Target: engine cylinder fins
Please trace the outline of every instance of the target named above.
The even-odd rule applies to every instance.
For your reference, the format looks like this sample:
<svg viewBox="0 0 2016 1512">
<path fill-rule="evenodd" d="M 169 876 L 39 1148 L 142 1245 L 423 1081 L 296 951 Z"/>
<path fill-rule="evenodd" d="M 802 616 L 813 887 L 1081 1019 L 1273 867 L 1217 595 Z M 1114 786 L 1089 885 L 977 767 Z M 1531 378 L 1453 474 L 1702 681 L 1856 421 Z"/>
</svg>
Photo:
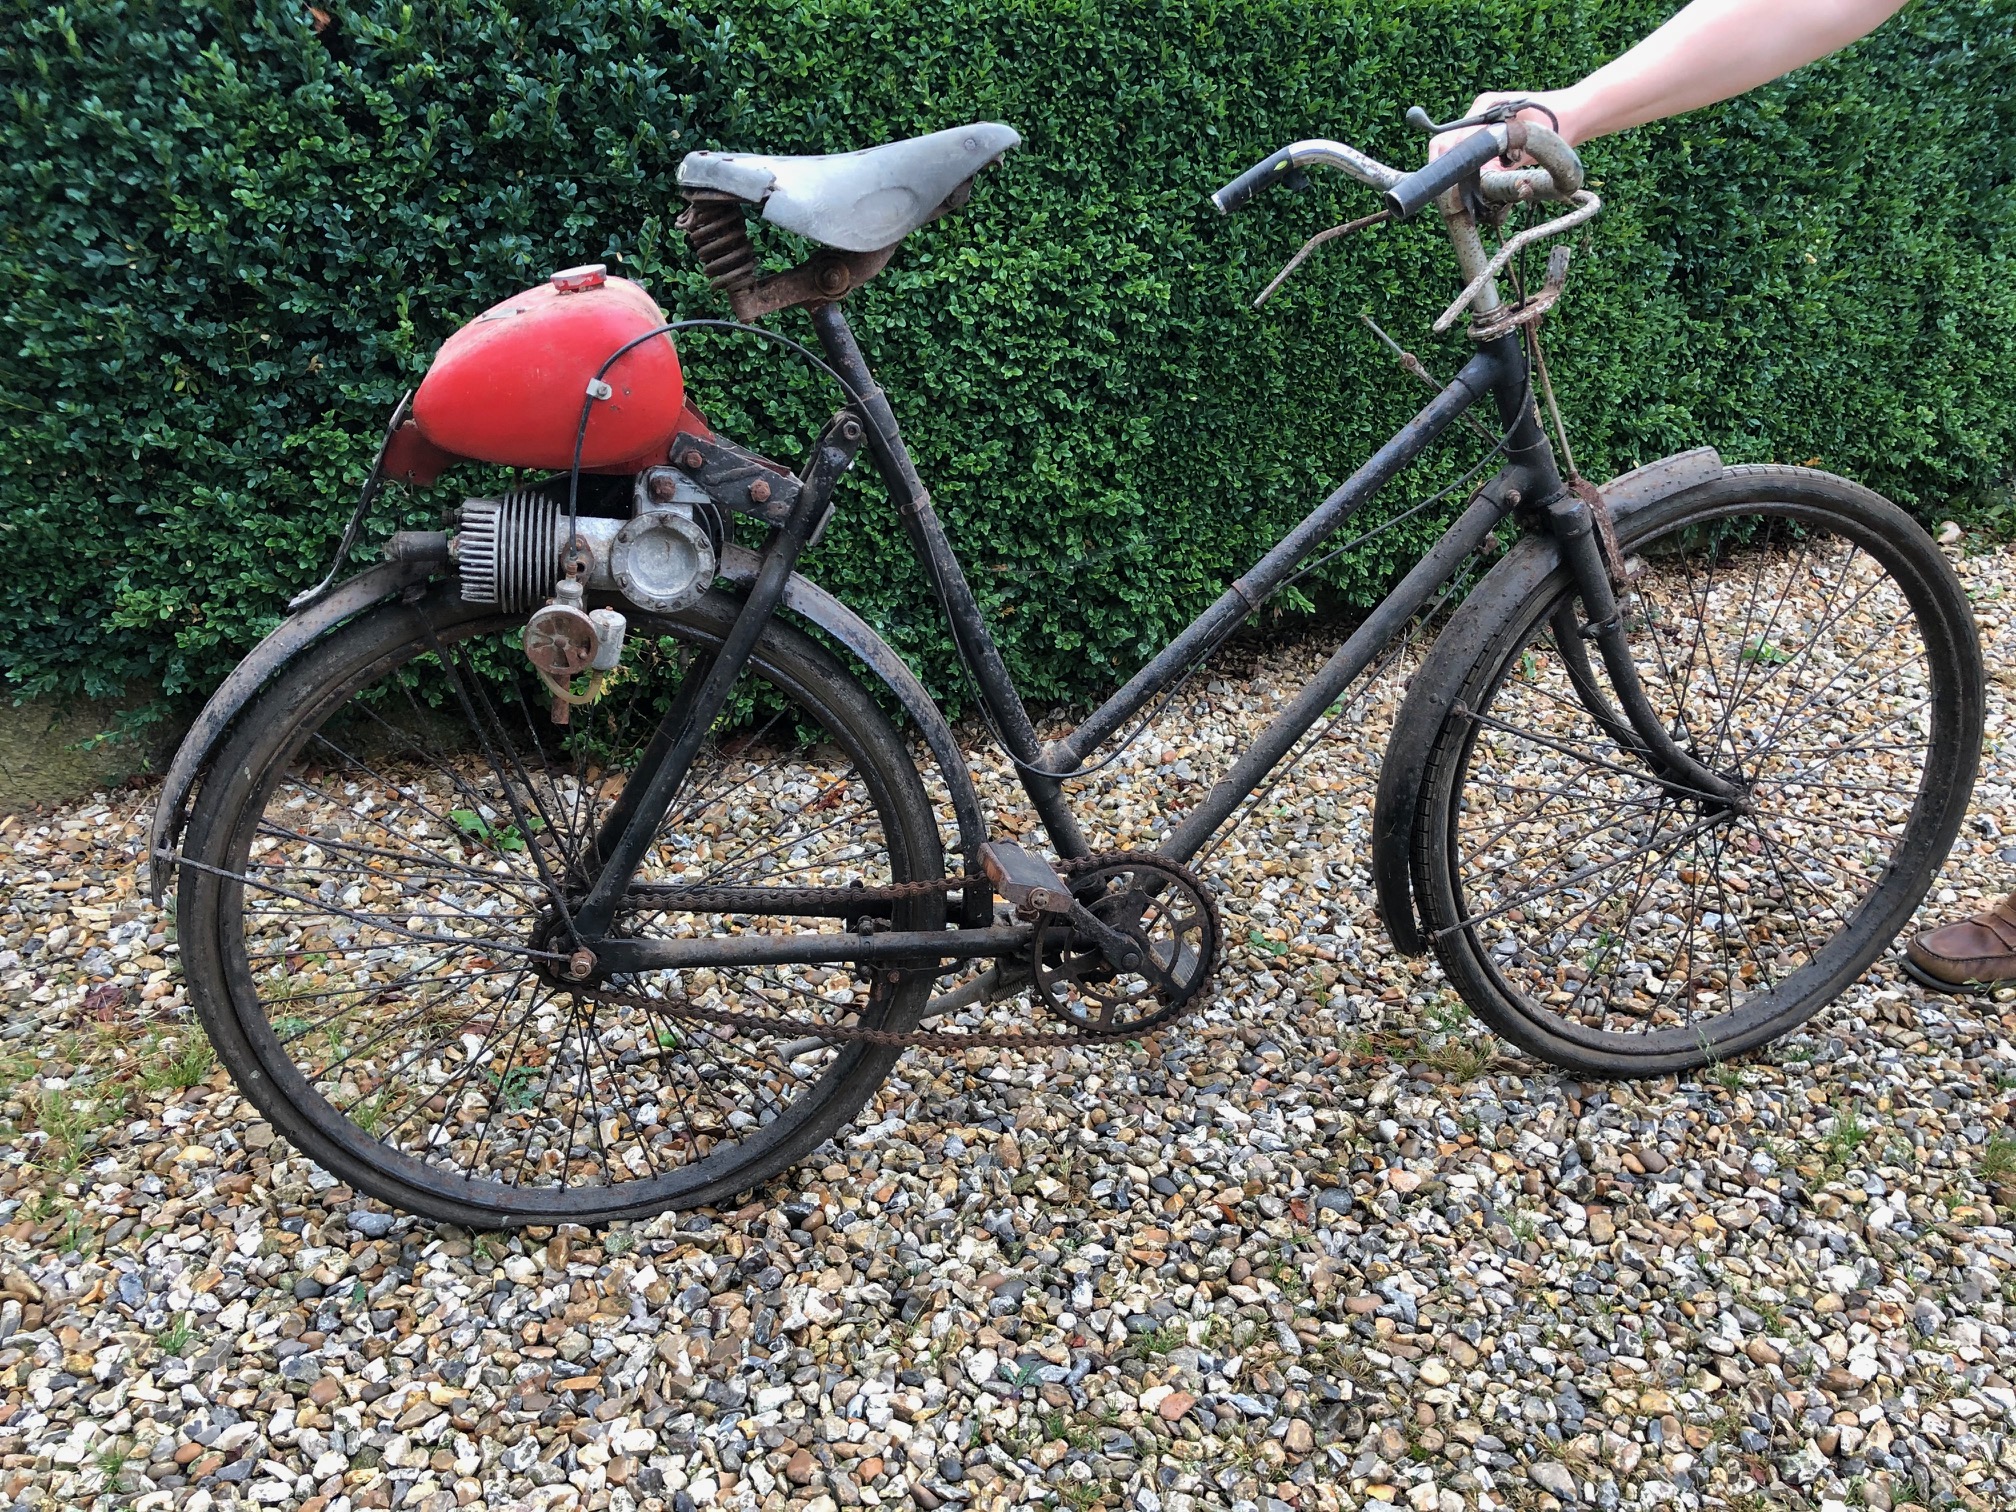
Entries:
<svg viewBox="0 0 2016 1512">
<path fill-rule="evenodd" d="M 528 610 L 548 600 L 561 573 L 560 554 L 563 530 L 560 505 L 554 498 L 529 490 L 513 490 L 496 499 L 468 499 L 463 505 L 458 547 L 461 598 L 471 603 L 493 603 L 507 611 Z"/>
</svg>

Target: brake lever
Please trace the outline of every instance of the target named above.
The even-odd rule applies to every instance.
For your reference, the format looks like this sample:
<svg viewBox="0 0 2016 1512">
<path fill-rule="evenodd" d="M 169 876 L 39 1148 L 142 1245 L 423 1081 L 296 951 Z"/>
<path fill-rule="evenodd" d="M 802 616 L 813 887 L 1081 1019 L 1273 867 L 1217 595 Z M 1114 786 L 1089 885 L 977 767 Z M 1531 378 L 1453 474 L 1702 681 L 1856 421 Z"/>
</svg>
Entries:
<svg viewBox="0 0 2016 1512">
<path fill-rule="evenodd" d="M 1421 106 L 1410 107 L 1405 116 L 1407 123 L 1431 135 L 1464 128 L 1502 124 L 1515 118 L 1521 110 L 1536 109 L 1548 117 L 1551 130 L 1559 131 L 1558 116 L 1551 108 L 1535 100 L 1519 99 L 1498 103 L 1477 115 L 1443 123 L 1435 123 Z"/>
</svg>

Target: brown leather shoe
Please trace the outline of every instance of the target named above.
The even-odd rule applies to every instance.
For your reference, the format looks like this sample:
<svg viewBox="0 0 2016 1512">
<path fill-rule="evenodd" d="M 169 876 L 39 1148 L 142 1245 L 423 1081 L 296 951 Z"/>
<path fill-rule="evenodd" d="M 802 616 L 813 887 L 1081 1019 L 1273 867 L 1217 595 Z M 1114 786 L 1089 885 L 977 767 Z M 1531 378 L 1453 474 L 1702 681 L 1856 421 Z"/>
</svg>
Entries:
<svg viewBox="0 0 2016 1512">
<path fill-rule="evenodd" d="M 1911 974 L 1926 985 L 1947 992 L 1980 990 L 2016 981 L 2016 893 L 1967 919 L 1916 934 L 1906 945 L 1906 965 Z"/>
</svg>

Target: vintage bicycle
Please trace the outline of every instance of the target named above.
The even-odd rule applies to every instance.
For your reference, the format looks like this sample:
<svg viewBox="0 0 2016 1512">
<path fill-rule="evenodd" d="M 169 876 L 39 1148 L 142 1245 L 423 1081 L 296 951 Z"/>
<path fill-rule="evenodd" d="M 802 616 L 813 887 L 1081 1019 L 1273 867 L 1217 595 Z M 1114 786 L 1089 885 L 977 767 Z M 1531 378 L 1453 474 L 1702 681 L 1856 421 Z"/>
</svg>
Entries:
<svg viewBox="0 0 2016 1512">
<path fill-rule="evenodd" d="M 1476 351 L 1421 411 L 1076 729 L 1045 741 L 1023 705 L 844 308 L 913 230 L 958 206 L 1020 136 L 984 123 L 827 158 L 695 152 L 682 161 L 683 231 L 736 318 L 669 321 L 641 288 L 588 266 L 506 300 L 456 332 L 396 414 L 336 558 L 340 566 L 387 479 L 424 483 L 465 460 L 548 474 L 456 510 L 450 530 L 394 534 L 378 565 L 313 589 L 216 692 L 171 767 L 154 822 L 154 888 L 176 891 L 182 959 L 200 1019 L 237 1084 L 282 1134 L 340 1178 L 401 1208 L 476 1226 L 624 1219 L 738 1195 L 795 1163 L 854 1118 L 907 1047 L 1134 1042 L 1205 998 L 1221 951 L 1217 899 L 1189 862 L 1323 730 L 1326 712 L 1439 602 L 1457 599 L 1412 677 L 1378 781 L 1370 863 L 1383 923 L 1401 952 L 1433 955 L 1469 1007 L 1514 1045 L 1580 1076 L 1662 1075 L 1745 1053 L 1802 1023 L 1874 962 L 1919 901 L 1966 811 L 1984 722 L 1982 668 L 1971 612 L 1950 563 L 1903 511 L 1857 484 L 1802 467 L 1727 466 L 1701 448 L 1591 487 L 1563 474 L 1541 419 L 1532 331 L 1569 267 L 1557 239 L 1544 286 L 1507 301 L 1499 284 L 1524 251 L 1597 213 L 1578 158 L 1552 130 L 1495 111 L 1445 155 L 1405 173 L 1331 140 L 1283 147 L 1212 196 L 1222 213 L 1313 168 L 1337 169 L 1381 193 L 1376 221 L 1439 214 L 1464 283 L 1441 325 L 1466 317 Z M 1481 407 L 1491 447 L 1456 521 L 1152 852 L 1093 850 L 1069 790 L 1410 462 Z M 833 513 L 836 481 L 867 450 L 1043 833 L 994 836 L 953 730 L 917 677 L 864 620 L 794 571 Z M 788 349 L 833 382 L 839 407 L 794 469 L 720 436 L 686 398 L 674 337 L 724 327 Z M 750 239 L 750 212 L 815 244 L 808 260 L 767 274 Z M 1509 206 L 1536 218 L 1551 201 L 1569 207 L 1485 247 Z M 1457 593 L 1501 524 L 1517 535 L 1466 593 Z M 756 321 L 805 310 L 817 349 Z M 973 1022 L 1006 1001 L 1029 1022 L 995 1032 Z"/>
</svg>

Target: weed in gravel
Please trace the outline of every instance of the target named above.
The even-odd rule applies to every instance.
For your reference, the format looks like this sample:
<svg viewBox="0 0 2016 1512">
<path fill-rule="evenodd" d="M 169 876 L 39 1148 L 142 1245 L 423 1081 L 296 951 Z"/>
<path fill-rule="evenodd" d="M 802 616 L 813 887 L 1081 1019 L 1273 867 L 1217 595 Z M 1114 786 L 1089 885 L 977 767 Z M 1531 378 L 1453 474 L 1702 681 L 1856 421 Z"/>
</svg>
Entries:
<svg viewBox="0 0 2016 1512">
<path fill-rule="evenodd" d="M 1439 1046 L 1421 1056 L 1422 1063 L 1453 1081 L 1467 1081 L 1473 1079 L 1488 1065 L 1494 1053 L 1494 1046 L 1488 1040 L 1461 1038 L 1452 1035 Z"/>
<path fill-rule="evenodd" d="M 1846 1169 L 1862 1146 L 1869 1140 L 1875 1130 L 1862 1122 L 1857 1109 L 1850 1107 L 1837 1113 L 1831 1129 L 1825 1137 L 1826 1160 L 1829 1168 Z"/>
<path fill-rule="evenodd" d="M 1996 1136 L 1988 1140 L 1977 1167 L 1978 1174 L 1985 1181 L 2001 1180 L 2016 1176 L 2016 1137 L 2006 1136 Z"/>
<path fill-rule="evenodd" d="M 0 1054 L 0 1097 L 11 1098 L 32 1096 L 38 1063 L 34 1055 L 22 1053 Z"/>
<path fill-rule="evenodd" d="M 159 1335 L 157 1342 L 163 1353 L 175 1357 L 181 1357 L 193 1341 L 194 1335 L 190 1314 L 184 1312 L 173 1324 Z"/>
<path fill-rule="evenodd" d="M 99 1248 L 98 1231 L 81 1209 L 73 1206 L 66 1214 L 63 1228 L 60 1235 L 51 1246 L 60 1254 L 88 1257 L 95 1254 Z"/>
<path fill-rule="evenodd" d="M 1428 1011 L 1428 1020 L 1433 1031 L 1452 1035 L 1461 1031 L 1472 1021 L 1470 1011 L 1460 998 L 1449 992 L 1438 996 Z"/>
<path fill-rule="evenodd" d="M 45 1136 L 36 1163 L 55 1174 L 67 1176 L 75 1172 L 83 1161 L 91 1135 L 102 1125 L 97 1098 L 78 1095 L 83 1089 L 67 1086 L 60 1088 L 43 1088 L 34 1106 L 35 1127 Z"/>
<path fill-rule="evenodd" d="M 141 1072 L 141 1084 L 147 1091 L 157 1093 L 170 1090 L 185 1090 L 206 1081 L 216 1064 L 214 1051 L 206 1036 L 193 1034 L 181 1040 L 167 1039 L 159 1045 Z"/>
<path fill-rule="evenodd" d="M 1160 1358 L 1188 1343 L 1187 1326 L 1180 1320 L 1171 1320 L 1154 1329 L 1134 1335 L 1131 1341 L 1131 1353 L 1145 1359 Z"/>
</svg>

